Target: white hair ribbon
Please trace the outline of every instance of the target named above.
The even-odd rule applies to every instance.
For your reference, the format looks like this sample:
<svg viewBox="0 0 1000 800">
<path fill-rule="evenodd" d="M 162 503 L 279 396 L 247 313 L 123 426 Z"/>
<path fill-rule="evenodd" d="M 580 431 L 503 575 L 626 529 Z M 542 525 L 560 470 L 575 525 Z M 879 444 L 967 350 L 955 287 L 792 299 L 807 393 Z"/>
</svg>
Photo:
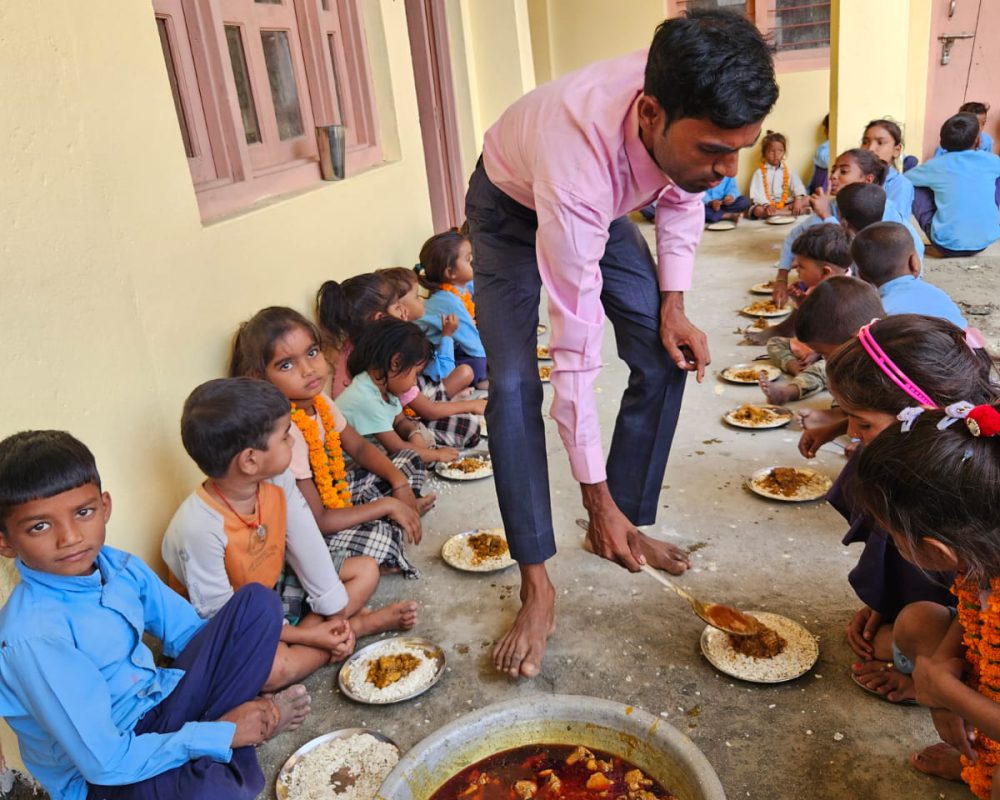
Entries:
<svg viewBox="0 0 1000 800">
<path fill-rule="evenodd" d="M 901 428 L 901 432 L 906 433 L 910 432 L 912 426 L 919 417 L 923 414 L 926 409 L 922 406 L 912 406 L 903 409 L 898 413 L 896 418 L 902 423 Z"/>
<path fill-rule="evenodd" d="M 967 401 L 961 401 L 946 406 L 944 410 L 946 416 L 941 419 L 937 426 L 938 430 L 944 430 L 960 419 L 964 420 L 975 406 Z"/>
</svg>

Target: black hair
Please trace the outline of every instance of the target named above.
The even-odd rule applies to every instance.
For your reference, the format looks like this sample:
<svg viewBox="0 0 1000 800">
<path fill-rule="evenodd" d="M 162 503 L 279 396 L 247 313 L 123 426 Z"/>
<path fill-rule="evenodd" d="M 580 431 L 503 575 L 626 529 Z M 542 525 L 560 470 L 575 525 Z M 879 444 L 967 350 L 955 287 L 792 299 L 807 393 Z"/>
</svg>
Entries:
<svg viewBox="0 0 1000 800">
<path fill-rule="evenodd" d="M 958 113 L 945 121 L 940 130 L 940 143 L 942 148 L 949 152 L 970 150 L 974 147 L 976 141 L 980 134 L 979 122 L 974 113 Z"/>
<path fill-rule="evenodd" d="M 834 276 L 822 282 L 812 289 L 796 313 L 794 326 L 795 336 L 806 345 L 816 343 L 834 346 L 839 346 L 856 336 L 858 330 L 874 318 L 884 317 L 885 313 L 877 292 L 870 284 L 848 276 Z"/>
<path fill-rule="evenodd" d="M 442 283 L 447 283 L 446 271 L 453 267 L 459 255 L 460 248 L 463 242 L 470 241 L 468 237 L 453 229 L 430 237 L 422 246 L 419 255 L 419 263 L 416 269 L 417 278 L 422 287 L 431 292 L 438 291 Z"/>
<path fill-rule="evenodd" d="M 850 268 L 852 261 L 848 236 L 841 226 L 833 224 L 819 224 L 806 229 L 792 242 L 792 253 L 816 261 L 830 264 L 845 270 Z"/>
<path fill-rule="evenodd" d="M 989 110 L 989 105 L 985 103 L 977 101 L 969 101 L 962 104 L 959 109 L 959 113 L 970 113 L 976 115 L 986 115 Z"/>
<path fill-rule="evenodd" d="M 668 123 L 687 117 L 705 119 L 724 129 L 734 129 L 762 121 L 775 105 L 778 95 L 771 48 L 759 31 L 746 17 L 737 13 L 713 10 L 688 10 L 684 16 L 666 20 L 657 27 L 648 52 L 643 93 L 656 99 L 665 112 Z"/>
<path fill-rule="evenodd" d="M 388 306 L 394 301 L 392 286 L 382 274 L 366 273 L 351 277 L 339 283 L 333 280 L 325 281 L 317 292 L 317 317 L 322 327 L 339 346 L 347 340 L 356 340 L 362 331 L 377 315 L 387 313 Z"/>
<path fill-rule="evenodd" d="M 873 127 L 881 127 L 893 138 L 895 145 L 900 146 L 904 145 L 902 130 L 898 123 L 893 120 L 886 118 L 872 120 L 864 127 L 864 133 Z"/>
<path fill-rule="evenodd" d="M 377 379 L 382 380 L 428 362 L 433 354 L 433 347 L 429 339 L 416 324 L 390 317 L 377 320 L 368 326 L 354 343 L 354 347 L 348 359 L 348 370 L 353 377 L 367 371 L 372 371 Z"/>
<path fill-rule="evenodd" d="M 861 148 L 852 148 L 840 154 L 837 159 L 846 156 L 854 159 L 863 175 L 873 175 L 873 184 L 883 186 L 888 172 L 888 165 L 884 162 L 872 151 Z"/>
<path fill-rule="evenodd" d="M 314 323 L 295 310 L 287 307 L 268 307 L 258 312 L 252 317 L 240 325 L 234 337 L 227 373 L 229 377 L 247 377 L 263 378 L 268 364 L 273 357 L 277 341 L 297 327 L 305 329 L 314 339 L 318 345 L 323 345 L 322 334 Z"/>
<path fill-rule="evenodd" d="M 861 278 L 877 287 L 896 277 L 907 274 L 910 255 L 916 252 L 912 237 L 906 226 L 896 222 L 878 222 L 866 227 L 856 235 L 850 247 L 850 252 Z"/>
<path fill-rule="evenodd" d="M 188 397 L 184 404 L 181 420 L 181 437 L 185 449 L 205 475 L 213 479 L 224 476 L 235 457 L 246 449 L 266 450 L 268 441 L 278 420 L 290 412 L 290 402 L 278 388 L 267 381 L 248 377 L 213 379 L 198 386 Z"/>
<path fill-rule="evenodd" d="M 979 580 L 1000 576 L 1000 439 L 973 436 L 962 419 L 941 430 L 937 425 L 947 417 L 944 411 L 935 409 L 922 413 L 905 434 L 897 423 L 892 425 L 864 447 L 850 493 L 881 526 L 901 538 L 911 560 L 924 537 L 928 537 L 947 545 L 964 563 L 970 577 Z"/>
<path fill-rule="evenodd" d="M 762 155 L 766 154 L 767 149 L 771 144 L 776 142 L 781 144 L 784 150 L 787 152 L 787 142 L 786 138 L 782 133 L 770 130 L 767 130 L 761 141 L 761 151 Z"/>
<path fill-rule="evenodd" d="M 65 431 L 51 430 L 30 430 L 14 434 L 0 441 L 0 532 L 6 532 L 6 520 L 16 506 L 35 500 L 51 497 L 93 483 L 100 492 L 101 481 L 93 454 L 84 444 Z"/>
<path fill-rule="evenodd" d="M 402 267 L 393 267 L 376 270 L 375 274 L 386 280 L 392 289 L 392 297 L 390 304 L 394 303 L 406 295 L 415 285 L 419 285 L 418 276 L 414 269 Z"/>
<path fill-rule="evenodd" d="M 886 195 L 883 188 L 873 184 L 856 183 L 849 185 L 838 191 L 836 198 L 840 217 L 848 223 L 854 231 L 859 232 L 870 225 L 882 220 L 884 214 L 886 202 Z"/>
<path fill-rule="evenodd" d="M 828 112 L 824 117 L 821 124 L 824 129 L 828 134 L 829 128 L 830 114 Z"/>
</svg>

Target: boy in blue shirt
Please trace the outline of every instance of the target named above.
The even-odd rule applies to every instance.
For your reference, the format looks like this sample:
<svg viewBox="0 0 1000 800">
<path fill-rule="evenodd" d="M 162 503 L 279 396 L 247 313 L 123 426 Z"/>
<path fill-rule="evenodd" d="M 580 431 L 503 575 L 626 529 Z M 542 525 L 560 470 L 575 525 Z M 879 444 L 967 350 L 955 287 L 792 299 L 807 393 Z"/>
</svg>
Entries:
<svg viewBox="0 0 1000 800">
<path fill-rule="evenodd" d="M 979 122 L 974 114 L 960 113 L 948 119 L 941 128 L 941 144 L 946 152 L 907 172 L 907 176 L 916 189 L 913 210 L 914 215 L 930 239 L 945 256 L 966 256 L 978 253 L 1000 238 L 1000 216 L 998 212 L 998 180 L 1000 176 L 1000 157 L 976 149 L 980 140 Z"/>
<path fill-rule="evenodd" d="M 980 134 L 978 149 L 988 153 L 992 153 L 993 139 L 985 130 L 989 108 L 989 104 L 976 101 L 969 101 L 961 105 L 959 109 L 959 113 L 970 113 L 975 115 L 979 124 Z M 947 151 L 944 147 L 940 146 L 935 151 L 934 156 L 938 156 Z"/>
<path fill-rule="evenodd" d="M 865 228 L 856 235 L 851 246 L 851 253 L 861 278 L 877 288 L 887 315 L 908 313 L 943 318 L 963 330 L 967 329 L 967 322 L 954 302 L 943 290 L 919 278 L 920 265 L 908 233 L 900 223 L 878 222 Z"/>
<path fill-rule="evenodd" d="M 712 223 L 724 220 L 738 221 L 739 217 L 749 208 L 750 202 L 748 198 L 740 194 L 734 178 L 727 176 L 716 186 L 704 192 L 702 199 L 705 207 L 705 217 L 706 223 Z"/>
<path fill-rule="evenodd" d="M 17 735 L 24 764 L 55 800 L 104 800 L 108 798 L 255 798 L 265 784 L 253 747 L 278 733 L 299 726 L 310 710 L 305 688 L 296 685 L 274 696 L 260 695 L 268 686 L 283 620 L 279 596 L 261 586 L 249 586 L 237 593 L 210 622 L 203 622 L 188 603 L 166 586 L 139 558 L 105 545 L 106 524 L 111 512 L 111 497 L 103 491 L 93 455 L 81 442 L 62 431 L 26 431 L 0 441 L 0 554 L 14 560 L 21 579 L 0 613 L 0 712 Z M 164 655 L 174 658 L 171 668 L 159 668 L 141 638 L 146 632 L 162 640 Z"/>
</svg>

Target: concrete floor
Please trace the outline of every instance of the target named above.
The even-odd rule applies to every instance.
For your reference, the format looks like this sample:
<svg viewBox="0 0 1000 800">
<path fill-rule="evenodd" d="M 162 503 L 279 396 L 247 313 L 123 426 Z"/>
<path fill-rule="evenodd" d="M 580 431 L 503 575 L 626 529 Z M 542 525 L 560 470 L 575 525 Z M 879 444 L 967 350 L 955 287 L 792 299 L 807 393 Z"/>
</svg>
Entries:
<svg viewBox="0 0 1000 800">
<path fill-rule="evenodd" d="M 845 578 L 860 552 L 840 545 L 845 522 L 826 504 L 785 505 L 756 498 L 741 487 L 746 474 L 763 465 L 804 463 L 795 448 L 798 432 L 787 429 L 754 433 L 726 428 L 719 415 L 747 400 L 762 400 L 759 389 L 721 383 L 715 371 L 764 351 L 740 344 L 734 329 L 749 322 L 736 311 L 750 300 L 747 287 L 771 277 L 778 247 L 788 229 L 747 222 L 733 233 L 706 233 L 698 254 L 695 287 L 686 301 L 690 317 L 709 333 L 713 358 L 712 372 L 701 386 L 690 380 L 665 480 L 659 524 L 655 530 L 676 543 L 699 546 L 684 584 L 702 597 L 784 614 L 804 623 L 820 640 L 820 660 L 812 671 L 797 681 L 770 687 L 739 683 L 715 671 L 700 654 L 698 642 L 703 625 L 681 602 L 643 575 L 633 575 L 580 550 L 581 533 L 573 522 L 583 511 L 553 422 L 546 421 L 555 523 L 560 550 L 550 569 L 559 593 L 557 633 L 552 637 L 540 677 L 516 683 L 495 673 L 488 654 L 517 609 L 517 570 L 479 577 L 449 569 L 438 555 L 443 541 L 456 531 L 501 524 L 492 481 L 463 484 L 439 483 L 440 502 L 425 520 L 424 542 L 411 553 L 425 576 L 418 582 L 385 578 L 376 598 L 378 602 L 414 597 L 423 607 L 416 633 L 440 643 L 450 662 L 445 678 L 423 698 L 386 708 L 354 704 L 337 693 L 335 667 L 324 668 L 308 681 L 314 712 L 301 729 L 278 738 L 260 750 L 271 796 L 279 765 L 300 745 L 324 731 L 363 725 L 390 735 L 405 751 L 455 717 L 497 701 L 548 693 L 591 695 L 645 708 L 688 734 L 712 762 L 730 798 L 754 797 L 778 800 L 865 798 L 970 798 L 964 786 L 919 775 L 904 763 L 910 751 L 937 740 L 926 710 L 893 706 L 861 692 L 848 678 L 852 656 L 843 638 L 844 625 L 859 605 Z M 979 305 L 999 296 L 1000 258 L 982 256 L 953 262 L 928 260 L 928 277 L 962 300 Z M 615 355 L 609 326 L 598 397 L 605 440 L 609 437 L 627 372 Z M 815 465 L 834 476 L 843 464 L 840 452 L 832 447 L 823 450 Z M 996 342 L 998 313 L 972 318 Z M 826 395 L 805 402 L 822 407 Z"/>
</svg>

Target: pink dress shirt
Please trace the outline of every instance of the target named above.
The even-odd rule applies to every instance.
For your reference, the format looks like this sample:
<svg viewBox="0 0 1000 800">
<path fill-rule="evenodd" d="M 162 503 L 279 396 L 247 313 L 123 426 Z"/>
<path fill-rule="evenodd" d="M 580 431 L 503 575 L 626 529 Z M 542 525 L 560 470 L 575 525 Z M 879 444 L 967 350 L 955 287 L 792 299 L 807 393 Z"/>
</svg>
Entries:
<svg viewBox="0 0 1000 800">
<path fill-rule="evenodd" d="M 486 133 L 483 151 L 484 168 L 491 181 L 512 199 L 536 211 L 538 219 L 536 246 L 539 274 L 548 294 L 551 329 L 550 349 L 555 363 L 551 378 L 555 394 L 551 410 L 568 453 L 573 475 L 580 483 L 597 483 L 606 480 L 605 462 L 592 386 L 600 370 L 605 313 L 600 300 L 602 277 L 599 266 L 607 242 L 609 225 L 614 219 L 656 201 L 657 277 L 661 291 L 685 291 L 691 287 L 694 257 L 705 220 L 701 194 L 682 191 L 661 171 L 640 140 L 637 103 L 643 89 L 646 50 L 595 64 L 539 87 L 514 103 Z"/>
</svg>

